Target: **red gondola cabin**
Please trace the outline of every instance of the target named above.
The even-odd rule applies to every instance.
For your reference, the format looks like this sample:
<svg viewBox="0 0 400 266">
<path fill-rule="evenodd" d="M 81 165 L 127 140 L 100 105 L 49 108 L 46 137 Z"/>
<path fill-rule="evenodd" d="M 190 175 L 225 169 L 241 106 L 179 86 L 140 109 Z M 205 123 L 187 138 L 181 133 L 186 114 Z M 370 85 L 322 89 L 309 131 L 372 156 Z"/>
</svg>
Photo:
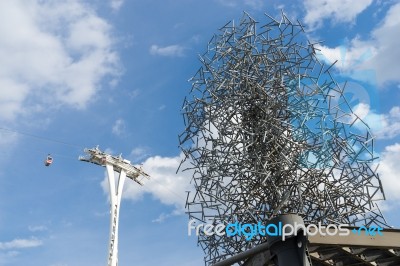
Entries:
<svg viewBox="0 0 400 266">
<path fill-rule="evenodd" d="M 48 155 L 45 161 L 45 166 L 50 166 L 52 164 L 53 160 L 53 158 L 49 155 Z"/>
</svg>

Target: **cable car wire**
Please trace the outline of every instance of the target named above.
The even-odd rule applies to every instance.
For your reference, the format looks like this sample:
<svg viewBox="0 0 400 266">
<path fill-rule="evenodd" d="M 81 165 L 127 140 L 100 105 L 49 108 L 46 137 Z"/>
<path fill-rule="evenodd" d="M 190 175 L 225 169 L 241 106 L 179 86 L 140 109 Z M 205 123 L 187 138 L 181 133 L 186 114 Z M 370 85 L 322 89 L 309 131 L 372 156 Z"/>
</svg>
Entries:
<svg viewBox="0 0 400 266">
<path fill-rule="evenodd" d="M 38 139 L 46 141 L 48 141 L 65 145 L 75 147 L 81 149 L 83 149 L 83 147 L 79 145 L 59 140 L 43 137 L 36 135 L 24 132 L 18 131 L 18 130 L 1 127 L 0 126 L 0 130 L 1 130 L 27 136 Z"/>
</svg>

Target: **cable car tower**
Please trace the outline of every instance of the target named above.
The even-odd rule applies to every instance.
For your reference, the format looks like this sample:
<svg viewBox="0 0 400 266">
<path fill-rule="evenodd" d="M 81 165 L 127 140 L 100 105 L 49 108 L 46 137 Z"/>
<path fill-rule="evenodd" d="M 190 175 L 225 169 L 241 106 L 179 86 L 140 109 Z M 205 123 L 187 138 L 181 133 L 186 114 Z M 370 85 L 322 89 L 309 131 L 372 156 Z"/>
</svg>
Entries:
<svg viewBox="0 0 400 266">
<path fill-rule="evenodd" d="M 96 164 L 102 166 L 106 166 L 109 184 L 110 202 L 110 226 L 109 247 L 108 266 L 118 266 L 118 235 L 119 213 L 120 205 L 124 183 L 127 176 L 128 177 L 140 185 L 144 185 L 139 178 L 141 176 L 149 179 L 149 175 L 140 169 L 134 166 L 127 159 L 123 159 L 121 155 L 117 157 L 113 156 L 101 151 L 98 147 L 90 149 L 83 149 L 87 156 L 80 156 L 79 160 Z M 115 173 L 119 174 L 116 180 Z"/>
</svg>

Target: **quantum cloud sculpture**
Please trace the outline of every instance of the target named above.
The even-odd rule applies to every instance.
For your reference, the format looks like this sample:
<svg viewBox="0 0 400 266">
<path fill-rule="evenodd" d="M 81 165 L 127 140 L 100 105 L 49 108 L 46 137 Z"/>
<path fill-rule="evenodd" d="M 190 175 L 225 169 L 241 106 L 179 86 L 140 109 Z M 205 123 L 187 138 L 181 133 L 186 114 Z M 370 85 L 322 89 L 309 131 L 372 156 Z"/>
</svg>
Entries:
<svg viewBox="0 0 400 266">
<path fill-rule="evenodd" d="M 301 23 L 291 21 L 283 14 L 279 21 L 266 14 L 264 23 L 259 23 L 245 13 L 237 26 L 233 21 L 227 24 L 209 41 L 206 53 L 199 57 L 202 65 L 191 81 L 192 87 L 189 95 L 184 101 L 182 110 L 186 129 L 180 136 L 180 146 L 191 167 L 184 169 L 193 171 L 194 192 L 188 194 L 187 209 L 190 218 L 202 223 L 249 223 L 266 222 L 277 215 L 287 213 L 299 214 L 308 223 L 363 225 L 387 225 L 375 201 L 384 199 L 382 185 L 373 163 L 376 158 L 374 151 L 374 139 L 367 125 L 352 111 L 352 107 L 344 97 L 345 85 L 341 86 L 332 78 L 330 71 L 332 65 L 325 65 L 318 55 L 317 44 L 308 42 Z M 242 236 L 208 236 L 203 233 L 197 239 L 205 253 L 205 263 L 209 265 L 257 245 L 266 240 L 259 236 L 248 241 Z"/>
</svg>

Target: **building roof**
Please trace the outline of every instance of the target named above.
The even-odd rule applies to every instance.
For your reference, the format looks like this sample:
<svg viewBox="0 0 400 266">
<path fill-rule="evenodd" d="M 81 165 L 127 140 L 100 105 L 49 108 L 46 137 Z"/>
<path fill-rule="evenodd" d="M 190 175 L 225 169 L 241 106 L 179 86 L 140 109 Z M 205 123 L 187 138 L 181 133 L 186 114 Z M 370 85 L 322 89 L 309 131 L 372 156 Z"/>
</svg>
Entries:
<svg viewBox="0 0 400 266">
<path fill-rule="evenodd" d="M 381 234 L 370 235 L 361 230 L 359 235 L 352 233 L 346 236 L 333 235 L 329 235 L 318 232 L 314 236 L 308 235 L 308 252 L 313 266 L 357 266 L 400 266 L 400 229 L 383 229 Z M 244 266 L 275 266 L 275 264 L 266 242 L 254 248 L 255 252 L 247 251 L 242 254 L 237 255 L 227 259 L 228 264 L 224 264 L 224 262 L 217 263 L 217 265 L 233 265 L 236 256 L 239 260 L 235 262 L 244 261 Z M 361 228 L 353 227 L 348 227 L 349 230 L 358 230 Z"/>
</svg>

